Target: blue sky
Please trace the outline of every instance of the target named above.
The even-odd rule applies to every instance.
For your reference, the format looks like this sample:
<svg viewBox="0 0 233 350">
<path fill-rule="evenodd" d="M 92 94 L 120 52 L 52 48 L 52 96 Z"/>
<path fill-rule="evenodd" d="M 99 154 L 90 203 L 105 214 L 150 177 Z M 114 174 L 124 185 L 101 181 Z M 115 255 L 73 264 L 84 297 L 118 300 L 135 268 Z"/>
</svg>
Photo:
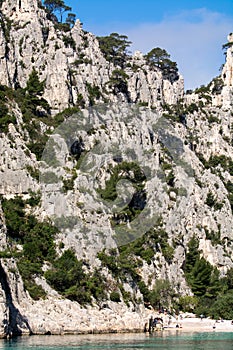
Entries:
<svg viewBox="0 0 233 350">
<path fill-rule="evenodd" d="M 83 23 L 83 28 L 97 35 L 107 35 L 113 32 L 117 32 L 121 34 L 126 34 L 133 43 L 131 51 L 139 50 L 145 53 L 158 46 L 165 49 L 171 54 L 171 58 L 178 63 L 179 69 L 184 78 L 186 89 L 193 88 L 208 83 L 211 79 L 219 74 L 219 69 L 221 65 L 225 60 L 222 49 L 222 44 L 227 43 L 227 35 L 233 31 L 233 0 L 210 0 L 206 1 L 182 0 L 173 1 L 169 0 L 145 0 L 143 1 L 135 0 L 66 0 L 65 3 L 71 6 L 72 10 Z"/>
</svg>

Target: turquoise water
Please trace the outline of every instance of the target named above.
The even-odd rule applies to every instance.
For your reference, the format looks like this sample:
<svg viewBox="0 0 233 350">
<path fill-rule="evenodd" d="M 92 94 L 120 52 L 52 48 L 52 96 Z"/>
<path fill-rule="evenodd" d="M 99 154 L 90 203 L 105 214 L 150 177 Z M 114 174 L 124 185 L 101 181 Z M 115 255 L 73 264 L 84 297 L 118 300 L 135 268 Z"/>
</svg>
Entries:
<svg viewBox="0 0 233 350">
<path fill-rule="evenodd" d="M 25 337 L 9 340 L 0 340 L 0 349 L 8 350 L 12 349 L 23 350 L 94 350 L 108 350 L 110 349 L 129 350 L 157 349 L 182 350 L 186 349 L 191 350 L 211 350 L 215 349 L 226 350 L 233 350 L 233 333 L 220 333 L 216 332 L 208 333 L 181 333 L 178 331 L 174 333 L 165 332 L 151 336 L 144 334 L 134 334 L 84 335 L 46 336 L 37 336 Z"/>
</svg>

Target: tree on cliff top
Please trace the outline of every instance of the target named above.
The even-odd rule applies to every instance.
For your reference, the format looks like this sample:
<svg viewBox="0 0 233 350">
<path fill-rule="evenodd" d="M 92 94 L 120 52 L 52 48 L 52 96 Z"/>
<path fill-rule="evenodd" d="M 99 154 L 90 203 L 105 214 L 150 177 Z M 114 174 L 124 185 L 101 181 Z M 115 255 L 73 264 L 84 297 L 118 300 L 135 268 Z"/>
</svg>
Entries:
<svg viewBox="0 0 233 350">
<path fill-rule="evenodd" d="M 154 48 L 147 54 L 145 56 L 147 62 L 151 67 L 155 66 L 162 70 L 163 77 L 172 81 L 172 82 L 178 79 L 178 72 L 177 63 L 173 61 L 170 60 L 170 56 L 165 49 L 162 49 L 158 47 Z"/>
<path fill-rule="evenodd" d="M 127 56 L 127 49 L 131 44 L 131 43 L 128 39 L 128 37 L 124 35 L 120 35 L 117 33 L 112 33 L 108 36 L 101 37 L 97 37 L 99 44 L 101 50 L 105 57 L 105 59 L 109 61 L 109 62 L 113 62 L 114 65 L 120 65 L 122 68 L 123 66 Z"/>
<path fill-rule="evenodd" d="M 62 22 L 63 18 L 63 16 L 64 12 L 69 11 L 71 11 L 71 7 L 67 6 L 64 2 L 63 0 L 44 0 L 44 5 L 49 12 L 51 14 L 55 15 L 55 13 L 59 13 L 60 18 L 60 22 Z"/>
</svg>

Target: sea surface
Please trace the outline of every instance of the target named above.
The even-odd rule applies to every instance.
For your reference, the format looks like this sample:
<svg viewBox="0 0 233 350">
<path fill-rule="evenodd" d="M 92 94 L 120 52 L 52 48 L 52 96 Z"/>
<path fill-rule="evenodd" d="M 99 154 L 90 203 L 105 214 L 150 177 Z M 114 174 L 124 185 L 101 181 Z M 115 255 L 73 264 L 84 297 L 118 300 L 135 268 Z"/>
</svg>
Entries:
<svg viewBox="0 0 233 350">
<path fill-rule="evenodd" d="M 192 350 L 211 350 L 215 349 L 224 350 L 233 350 L 233 333 L 222 333 L 218 332 L 204 333 L 183 333 L 178 331 L 176 332 L 160 332 L 153 335 L 143 334 L 116 334 L 94 335 L 85 335 L 45 336 L 26 336 L 8 340 L 0 340 L 0 349 L 8 350 L 12 349 L 23 350 L 92 350 L 111 350 L 109 349 L 130 350 L 157 349 L 181 350 L 185 349 Z"/>
</svg>

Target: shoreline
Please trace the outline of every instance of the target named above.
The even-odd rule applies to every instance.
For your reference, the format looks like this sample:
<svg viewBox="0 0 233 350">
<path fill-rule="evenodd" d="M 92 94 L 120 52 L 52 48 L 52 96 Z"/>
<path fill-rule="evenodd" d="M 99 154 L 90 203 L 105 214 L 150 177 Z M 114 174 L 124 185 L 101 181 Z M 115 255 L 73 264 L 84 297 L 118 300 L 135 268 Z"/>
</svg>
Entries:
<svg viewBox="0 0 233 350">
<path fill-rule="evenodd" d="M 169 333 L 175 334 L 190 333 L 203 333 L 214 332 L 229 333 L 233 333 L 233 325 L 231 320 L 216 320 L 205 318 L 184 318 L 177 320 L 173 319 L 170 325 L 166 325 L 162 328 L 158 329 L 155 328 L 153 332 L 146 331 L 142 328 L 137 328 L 133 329 L 129 328 L 119 329 L 120 328 L 102 329 L 76 330 L 71 331 L 55 332 L 34 332 L 30 334 L 17 334 L 10 336 L 4 336 L 0 337 L 2 339 L 10 339 L 20 337 L 47 336 L 62 336 L 103 335 L 137 334 L 144 334 L 148 336 L 156 334 L 165 335 Z M 178 323 L 180 327 L 175 327 Z"/>
<path fill-rule="evenodd" d="M 219 332 L 224 332 L 226 333 L 233 332 L 233 327 L 232 320 L 217 320 L 206 318 L 194 318 L 196 317 L 189 318 L 185 318 L 184 316 L 184 318 L 176 320 L 176 322 L 173 321 L 171 325 L 165 326 L 162 331 L 178 331 L 182 333 L 183 332 L 214 332 L 212 331 Z M 178 323 L 179 327 L 175 327 Z"/>
</svg>

